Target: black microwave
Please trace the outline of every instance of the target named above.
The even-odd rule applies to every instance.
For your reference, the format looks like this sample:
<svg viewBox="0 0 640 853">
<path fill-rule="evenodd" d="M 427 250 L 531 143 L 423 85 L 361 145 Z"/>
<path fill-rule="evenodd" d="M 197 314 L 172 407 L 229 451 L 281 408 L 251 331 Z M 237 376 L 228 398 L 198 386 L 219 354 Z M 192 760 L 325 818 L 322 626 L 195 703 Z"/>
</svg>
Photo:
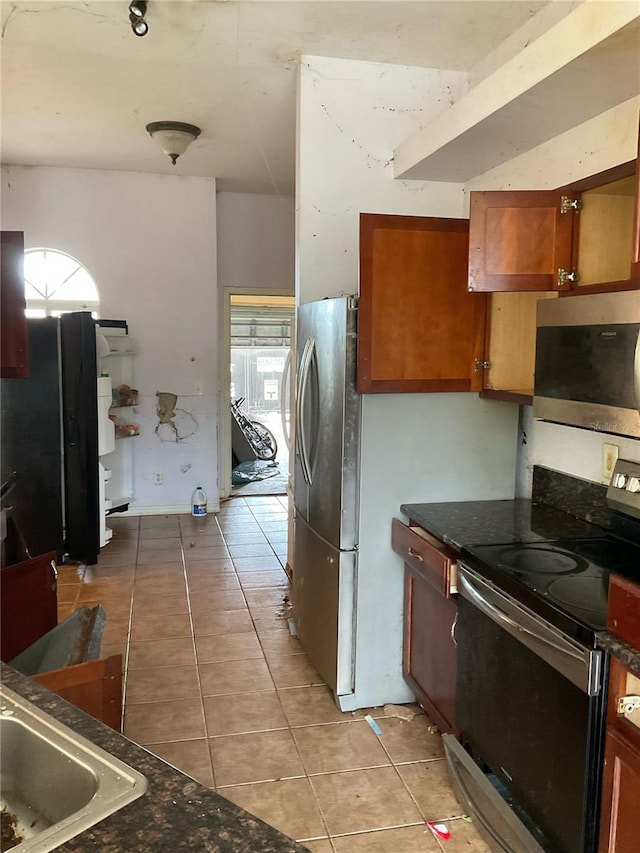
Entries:
<svg viewBox="0 0 640 853">
<path fill-rule="evenodd" d="M 537 307 L 537 321 L 533 413 L 539 419 L 625 436 L 640 437 L 640 290 L 541 300 Z"/>
</svg>

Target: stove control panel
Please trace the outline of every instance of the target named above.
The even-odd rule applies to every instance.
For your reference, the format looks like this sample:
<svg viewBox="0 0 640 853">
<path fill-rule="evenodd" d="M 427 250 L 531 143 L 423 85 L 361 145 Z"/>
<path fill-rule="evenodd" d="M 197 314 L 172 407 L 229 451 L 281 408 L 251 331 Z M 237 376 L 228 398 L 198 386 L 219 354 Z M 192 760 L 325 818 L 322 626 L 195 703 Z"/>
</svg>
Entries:
<svg viewBox="0 0 640 853">
<path fill-rule="evenodd" d="M 640 463 L 622 459 L 618 459 L 607 491 L 607 503 L 610 508 L 640 519 Z"/>
</svg>

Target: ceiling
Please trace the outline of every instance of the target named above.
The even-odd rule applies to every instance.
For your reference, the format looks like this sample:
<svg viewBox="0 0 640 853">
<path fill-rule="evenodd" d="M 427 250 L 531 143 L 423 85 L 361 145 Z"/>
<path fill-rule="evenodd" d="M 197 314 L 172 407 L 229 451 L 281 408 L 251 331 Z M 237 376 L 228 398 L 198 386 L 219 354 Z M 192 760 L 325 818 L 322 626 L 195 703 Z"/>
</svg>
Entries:
<svg viewBox="0 0 640 853">
<path fill-rule="evenodd" d="M 547 0 L 372 0 L 283 0 L 148 0 L 148 35 L 138 39 L 129 28 L 128 0 L 2 2 L 2 160 L 3 164 L 43 165 L 216 177 L 218 190 L 292 194 L 294 185 L 296 69 L 300 53 L 467 71 L 544 6 Z M 144 129 L 147 122 L 172 119 L 198 125 L 203 133 L 174 167 Z"/>
</svg>

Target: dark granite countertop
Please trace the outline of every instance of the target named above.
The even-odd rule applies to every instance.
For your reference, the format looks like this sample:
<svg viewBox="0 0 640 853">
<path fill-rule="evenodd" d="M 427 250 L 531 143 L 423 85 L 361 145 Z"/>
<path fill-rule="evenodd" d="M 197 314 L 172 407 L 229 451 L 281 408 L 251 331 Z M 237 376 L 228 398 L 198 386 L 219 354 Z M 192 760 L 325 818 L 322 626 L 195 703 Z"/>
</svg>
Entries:
<svg viewBox="0 0 640 853">
<path fill-rule="evenodd" d="M 5 685 L 81 735 L 142 773 L 148 780 L 149 788 L 143 796 L 57 848 L 62 853 L 86 853 L 93 850 L 102 853 L 167 853 L 177 851 L 212 853 L 306 853 L 307 849 L 213 791 L 204 787 L 121 735 L 3 663 L 1 673 Z"/>
<path fill-rule="evenodd" d="M 610 653 L 621 661 L 625 668 L 632 672 L 636 677 L 640 678 L 640 651 L 625 643 L 615 635 L 607 631 L 597 633 L 596 639 L 599 646 Z"/>
<path fill-rule="evenodd" d="M 605 529 L 546 504 L 525 499 L 438 503 L 404 504 L 399 508 L 410 520 L 441 540 L 458 550 L 475 545 L 500 544 L 569 538 L 586 538 L 603 535 Z"/>
</svg>

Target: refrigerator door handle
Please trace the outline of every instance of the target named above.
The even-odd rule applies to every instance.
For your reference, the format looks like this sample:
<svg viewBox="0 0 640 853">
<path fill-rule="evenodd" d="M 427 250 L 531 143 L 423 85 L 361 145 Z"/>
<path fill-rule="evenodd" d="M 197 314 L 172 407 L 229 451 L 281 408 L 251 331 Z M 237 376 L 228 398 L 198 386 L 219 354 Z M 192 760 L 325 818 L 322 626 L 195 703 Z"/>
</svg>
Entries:
<svg viewBox="0 0 640 853">
<path fill-rule="evenodd" d="M 306 437 L 305 402 L 310 371 L 315 349 L 315 342 L 313 338 L 308 338 L 305 344 L 300 366 L 300 376 L 297 400 L 297 428 L 296 432 L 298 447 L 303 475 L 307 484 L 311 487 L 312 479 Z"/>
<path fill-rule="evenodd" d="M 295 411 L 295 418 L 296 428 L 294 437 L 296 452 L 300 458 L 302 464 L 300 441 L 300 424 L 302 396 L 301 379 L 305 366 L 309 342 L 308 338 L 303 348 L 296 380 Z"/>
</svg>

